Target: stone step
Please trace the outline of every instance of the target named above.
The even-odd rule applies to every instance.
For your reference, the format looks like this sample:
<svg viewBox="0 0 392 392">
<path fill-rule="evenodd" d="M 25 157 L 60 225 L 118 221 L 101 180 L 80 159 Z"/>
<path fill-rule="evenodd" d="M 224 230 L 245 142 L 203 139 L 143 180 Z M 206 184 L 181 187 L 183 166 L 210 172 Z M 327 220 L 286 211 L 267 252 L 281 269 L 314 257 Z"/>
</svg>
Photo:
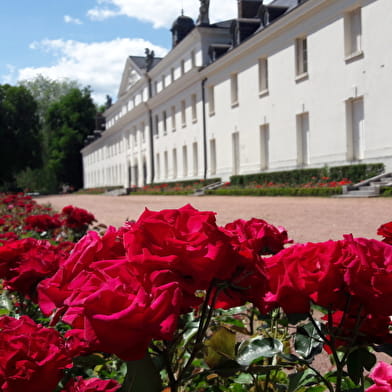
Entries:
<svg viewBox="0 0 392 392">
<path fill-rule="evenodd" d="M 339 195 L 335 195 L 332 197 L 341 198 L 367 198 L 375 197 L 379 196 L 376 194 L 365 193 L 361 193 L 357 191 L 351 191 L 351 192 L 344 194 Z"/>
</svg>

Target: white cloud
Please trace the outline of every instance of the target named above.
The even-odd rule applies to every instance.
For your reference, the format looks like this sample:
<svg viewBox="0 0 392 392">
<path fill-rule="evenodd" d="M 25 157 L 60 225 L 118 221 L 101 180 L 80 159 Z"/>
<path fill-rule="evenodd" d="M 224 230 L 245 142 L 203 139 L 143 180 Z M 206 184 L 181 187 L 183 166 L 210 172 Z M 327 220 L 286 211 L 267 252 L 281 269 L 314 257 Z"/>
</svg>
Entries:
<svg viewBox="0 0 392 392">
<path fill-rule="evenodd" d="M 83 24 L 81 20 L 77 18 L 74 18 L 68 15 L 64 15 L 64 21 L 65 23 L 74 24 L 80 25 Z"/>
<path fill-rule="evenodd" d="M 1 84 L 13 84 L 15 79 L 16 71 L 17 73 L 16 67 L 10 64 L 7 64 L 6 66 L 7 72 L 6 74 L 0 75 Z"/>
<path fill-rule="evenodd" d="M 101 20 L 119 15 L 123 15 L 153 24 L 153 28 L 170 27 L 174 20 L 180 15 L 182 3 L 184 10 L 184 14 L 196 19 L 199 12 L 199 2 L 195 0 L 183 0 L 182 2 L 170 0 L 147 0 L 143 1 L 137 0 L 97 0 L 97 6 L 88 11 L 87 15 L 94 20 Z M 237 0 L 211 0 L 210 5 L 210 18 L 211 22 L 221 21 L 235 17 L 237 10 Z"/>
<path fill-rule="evenodd" d="M 135 39 L 119 38 L 112 41 L 89 43 L 85 43 L 71 40 L 67 41 L 63 40 L 45 40 L 33 43 L 29 46 L 35 50 L 40 50 L 51 53 L 55 56 L 55 64 L 51 66 L 32 68 L 33 67 L 25 68 L 19 70 L 18 80 L 32 79 L 40 74 L 51 79 L 61 79 L 66 78 L 77 81 L 83 86 L 89 85 L 93 90 L 93 96 L 96 101 L 100 103 L 104 103 L 106 94 L 116 97 L 118 90 L 122 72 L 128 55 L 144 55 L 144 51 L 147 47 L 153 50 L 158 57 L 164 56 L 167 52 L 166 49 L 155 45 L 143 39 Z"/>
<path fill-rule="evenodd" d="M 100 8 L 96 7 L 98 8 L 90 9 L 87 13 L 87 15 L 91 20 L 96 21 L 100 21 L 116 16 L 121 15 L 121 12 L 116 11 L 105 8 Z"/>
</svg>

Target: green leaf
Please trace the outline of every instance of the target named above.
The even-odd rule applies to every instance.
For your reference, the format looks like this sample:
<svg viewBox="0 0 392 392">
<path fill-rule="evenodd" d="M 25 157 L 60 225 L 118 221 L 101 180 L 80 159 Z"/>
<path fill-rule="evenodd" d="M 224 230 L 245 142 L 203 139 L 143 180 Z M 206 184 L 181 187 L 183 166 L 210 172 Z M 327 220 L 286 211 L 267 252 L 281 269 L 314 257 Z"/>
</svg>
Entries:
<svg viewBox="0 0 392 392">
<path fill-rule="evenodd" d="M 0 298 L 0 309 L 1 307 L 2 311 L 6 311 L 8 313 L 1 313 L 4 314 L 9 314 L 13 310 L 13 306 L 11 301 L 8 296 L 6 290 L 5 290 L 1 293 Z"/>
<path fill-rule="evenodd" d="M 235 356 L 235 346 L 236 342 L 234 333 L 226 328 L 221 327 L 205 342 L 206 350 L 205 360 L 208 366 L 212 369 L 216 369 L 222 367 L 229 360 L 234 360 Z"/>
<path fill-rule="evenodd" d="M 312 370 L 308 369 L 305 370 L 300 372 L 299 372 L 288 375 L 289 379 L 288 392 L 293 392 L 301 388 L 310 385 L 319 383 L 318 382 L 318 381 L 314 374 Z"/>
<path fill-rule="evenodd" d="M 363 373 L 365 369 L 370 371 L 377 361 L 375 355 L 369 352 L 367 348 L 361 347 L 349 353 L 347 361 L 347 368 L 349 376 L 354 383 L 359 384 Z"/>
<path fill-rule="evenodd" d="M 264 358 L 270 358 L 283 351 L 283 343 L 276 339 L 270 338 L 261 338 L 257 337 L 247 341 L 242 342 L 239 348 L 236 360 L 242 366 L 248 366 L 261 360 Z"/>
<path fill-rule="evenodd" d="M 102 365 L 106 363 L 106 359 L 100 354 L 92 354 L 90 355 L 84 356 L 80 356 L 76 358 L 74 358 L 74 364 L 78 366 L 94 368 L 93 367 L 100 365 Z"/>
<path fill-rule="evenodd" d="M 322 351 L 323 345 L 322 339 L 319 334 L 316 328 L 312 323 L 308 323 L 297 328 L 297 332 L 294 341 L 294 345 L 296 352 L 306 359 L 311 359 Z M 316 321 L 320 329 L 322 328 L 322 324 Z"/>
<path fill-rule="evenodd" d="M 251 374 L 245 373 L 241 373 L 240 375 L 236 377 L 233 381 L 236 383 L 241 384 L 252 384 L 253 382 L 253 378 Z"/>
</svg>

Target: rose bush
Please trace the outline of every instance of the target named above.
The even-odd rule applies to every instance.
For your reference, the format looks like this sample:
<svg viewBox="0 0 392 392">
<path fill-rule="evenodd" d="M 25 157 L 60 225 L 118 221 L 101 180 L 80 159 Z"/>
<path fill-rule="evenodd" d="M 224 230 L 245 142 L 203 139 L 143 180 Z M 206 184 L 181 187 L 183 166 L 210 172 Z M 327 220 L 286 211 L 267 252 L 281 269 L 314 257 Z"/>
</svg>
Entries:
<svg viewBox="0 0 392 392">
<path fill-rule="evenodd" d="M 238 220 L 218 228 L 214 212 L 197 210 L 189 205 L 176 209 L 157 211 L 146 210 L 135 222 L 128 222 L 120 229 L 109 227 L 104 234 L 90 230 L 76 245 L 66 240 L 79 238 L 92 216 L 72 206 L 59 215 L 21 195 L 0 196 L 0 275 L 3 281 L 0 291 L 0 313 L 9 315 L 0 319 L 0 390 L 11 392 L 22 390 L 63 392 L 116 391 L 133 392 L 244 391 L 267 392 L 362 392 L 374 381 L 370 389 L 390 390 L 388 365 L 378 365 L 371 371 L 377 359 L 372 350 L 392 353 L 391 325 L 392 247 L 388 241 L 388 224 L 381 226 L 378 233 L 385 237 L 383 242 L 346 235 L 342 240 L 292 245 L 284 228 L 272 225 L 262 219 Z M 331 355 L 332 372 L 322 374 L 312 360 L 323 351 Z M 29 314 L 52 329 L 36 323 L 22 314 Z M 61 227 L 49 226 L 52 219 L 61 221 Z M 33 218 L 25 218 L 28 210 Z M 21 235 L 35 238 L 19 239 Z"/>
<path fill-rule="evenodd" d="M 64 242 L 60 245 L 56 246 L 51 244 L 45 240 L 37 240 L 33 238 L 27 238 L 22 240 L 11 241 L 0 247 L 0 278 L 4 280 L 4 285 L 7 289 L 14 290 L 30 298 L 35 299 L 35 289 L 38 283 L 45 278 L 52 276 L 58 269 L 61 262 L 67 258 L 74 244 Z"/>
</svg>

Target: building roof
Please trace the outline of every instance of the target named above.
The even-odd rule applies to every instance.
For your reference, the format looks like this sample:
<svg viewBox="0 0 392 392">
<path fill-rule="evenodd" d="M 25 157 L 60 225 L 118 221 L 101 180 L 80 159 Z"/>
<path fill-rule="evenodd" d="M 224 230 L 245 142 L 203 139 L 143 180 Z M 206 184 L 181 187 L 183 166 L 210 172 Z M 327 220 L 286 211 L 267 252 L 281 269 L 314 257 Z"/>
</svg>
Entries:
<svg viewBox="0 0 392 392">
<path fill-rule="evenodd" d="M 268 5 L 277 6 L 287 7 L 290 9 L 291 9 L 299 5 L 299 1 L 297 0 L 274 0 Z"/>
<path fill-rule="evenodd" d="M 144 70 L 147 68 L 146 63 L 146 56 L 129 56 L 130 58 L 134 63 L 140 70 Z M 158 57 L 154 57 L 151 69 L 155 67 L 162 59 L 163 58 Z"/>
</svg>

